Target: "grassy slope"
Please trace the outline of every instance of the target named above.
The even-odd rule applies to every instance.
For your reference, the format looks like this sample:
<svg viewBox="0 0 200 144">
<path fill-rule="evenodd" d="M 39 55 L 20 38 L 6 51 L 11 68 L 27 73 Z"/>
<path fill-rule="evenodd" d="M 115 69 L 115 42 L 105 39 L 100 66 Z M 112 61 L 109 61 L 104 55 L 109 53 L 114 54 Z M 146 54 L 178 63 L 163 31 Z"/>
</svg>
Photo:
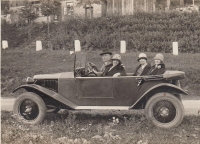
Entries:
<svg viewBox="0 0 200 144">
<path fill-rule="evenodd" d="M 2 62 L 1 67 L 2 85 L 2 95 L 7 96 L 11 93 L 13 89 L 20 85 L 25 83 L 26 77 L 31 76 L 31 77 L 37 74 L 56 73 L 58 72 L 73 71 L 73 67 L 74 55 L 70 55 L 68 50 L 57 50 L 53 51 L 49 50 L 44 50 L 37 52 L 35 50 L 27 49 L 8 49 L 6 50 L 2 50 Z M 200 72 L 199 74 L 200 66 L 199 64 L 200 60 L 200 54 L 188 54 L 182 53 L 178 56 L 174 56 L 169 53 L 165 53 L 164 56 L 167 69 L 172 70 L 180 70 L 186 72 L 186 78 L 181 81 L 183 89 L 188 90 L 190 95 L 193 96 L 197 95 L 200 96 L 200 92 L 198 91 L 200 88 Z M 126 54 L 122 54 L 122 60 L 126 68 L 126 72 L 133 72 L 134 69 L 138 64 L 137 60 L 138 52 L 127 52 Z M 101 66 L 101 58 L 99 55 L 100 51 L 87 51 L 88 55 L 88 60 L 94 63 L 99 67 Z M 147 53 L 149 61 L 153 64 L 153 58 L 155 55 L 155 53 L 151 53 Z M 117 51 L 113 53 L 118 53 Z"/>
<path fill-rule="evenodd" d="M 124 113 L 121 111 L 114 112 L 108 111 L 104 113 L 85 111 L 87 112 L 70 112 L 67 118 L 66 114 L 51 115 L 47 115 L 45 121 L 40 125 L 33 126 L 21 124 L 15 121 L 11 116 L 10 112 L 2 112 L 1 126 L 2 130 L 1 133 L 2 143 L 24 144 L 27 143 L 58 144 L 58 143 L 69 144 L 74 144 L 75 141 L 78 144 L 103 144 L 107 143 L 112 144 L 184 144 L 188 143 L 193 144 L 198 144 L 200 137 L 200 118 L 195 116 L 186 116 L 180 126 L 176 128 L 166 129 L 161 129 L 154 126 L 148 122 L 144 115 L 138 114 L 135 112 Z M 120 123 L 113 122 L 113 117 L 118 118 Z"/>
</svg>

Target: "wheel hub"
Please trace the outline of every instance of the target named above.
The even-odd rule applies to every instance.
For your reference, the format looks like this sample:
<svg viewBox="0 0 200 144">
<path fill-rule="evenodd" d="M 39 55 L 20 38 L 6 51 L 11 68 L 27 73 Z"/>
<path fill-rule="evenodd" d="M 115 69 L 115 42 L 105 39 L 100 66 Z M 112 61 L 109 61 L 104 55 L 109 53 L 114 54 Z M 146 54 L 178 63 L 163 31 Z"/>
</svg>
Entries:
<svg viewBox="0 0 200 144">
<path fill-rule="evenodd" d="M 157 102 L 153 107 L 153 114 L 155 119 L 159 122 L 164 123 L 168 123 L 172 121 L 176 116 L 176 109 L 174 105 L 169 101 L 165 100 L 164 100 Z"/>
<path fill-rule="evenodd" d="M 169 114 L 169 109 L 165 107 L 162 107 L 159 111 L 160 115 L 164 117 L 167 117 Z"/>
<path fill-rule="evenodd" d="M 22 117 L 27 120 L 34 120 L 39 114 L 39 108 L 37 104 L 33 101 L 29 99 L 27 99 L 23 101 L 20 105 L 19 111 Z"/>
<path fill-rule="evenodd" d="M 33 108 L 31 107 L 33 106 L 29 106 L 29 105 L 25 107 L 25 111 L 24 111 L 26 115 L 29 114 L 31 114 Z"/>
</svg>

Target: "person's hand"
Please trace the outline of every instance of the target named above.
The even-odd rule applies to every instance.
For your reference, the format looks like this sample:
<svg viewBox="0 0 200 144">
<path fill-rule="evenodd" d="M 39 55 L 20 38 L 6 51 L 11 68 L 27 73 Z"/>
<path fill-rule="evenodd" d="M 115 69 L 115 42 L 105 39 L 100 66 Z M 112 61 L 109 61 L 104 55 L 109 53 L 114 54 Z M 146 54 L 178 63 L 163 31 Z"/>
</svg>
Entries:
<svg viewBox="0 0 200 144">
<path fill-rule="evenodd" d="M 94 69 L 92 69 L 92 72 L 96 74 L 99 73 Z"/>
<path fill-rule="evenodd" d="M 158 65 L 157 68 L 160 69 L 161 67 L 161 65 Z"/>
<path fill-rule="evenodd" d="M 118 77 L 122 75 L 119 73 L 117 73 L 112 76 L 114 77 Z"/>
<path fill-rule="evenodd" d="M 89 62 L 87 63 L 90 64 L 92 66 L 97 66 L 93 63 Z"/>
</svg>

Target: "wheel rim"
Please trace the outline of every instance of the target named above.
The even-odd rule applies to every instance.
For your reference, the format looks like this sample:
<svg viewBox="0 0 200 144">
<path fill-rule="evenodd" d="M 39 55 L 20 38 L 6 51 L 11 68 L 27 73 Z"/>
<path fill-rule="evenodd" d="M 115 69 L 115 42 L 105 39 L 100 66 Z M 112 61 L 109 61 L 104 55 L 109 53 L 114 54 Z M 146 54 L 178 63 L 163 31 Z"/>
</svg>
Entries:
<svg viewBox="0 0 200 144">
<path fill-rule="evenodd" d="M 176 116 L 176 109 L 174 105 L 169 101 L 165 100 L 166 101 L 160 101 L 156 103 L 153 107 L 153 115 L 155 119 L 159 122 L 164 123 L 168 123 L 172 121 L 173 121 Z"/>
<path fill-rule="evenodd" d="M 22 101 L 19 106 L 19 113 L 21 116 L 22 117 L 26 120 L 31 121 L 29 120 L 34 120 L 38 117 L 39 113 L 39 108 L 37 104 L 37 102 L 36 104 L 33 100 L 29 99 L 25 99 L 27 100 Z"/>
</svg>

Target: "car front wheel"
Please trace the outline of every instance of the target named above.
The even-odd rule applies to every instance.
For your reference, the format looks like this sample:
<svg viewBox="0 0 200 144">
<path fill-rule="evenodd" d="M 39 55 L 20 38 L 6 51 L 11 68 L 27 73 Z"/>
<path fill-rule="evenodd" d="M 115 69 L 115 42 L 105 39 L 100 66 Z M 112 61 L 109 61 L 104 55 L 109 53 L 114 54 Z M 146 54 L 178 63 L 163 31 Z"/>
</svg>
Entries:
<svg viewBox="0 0 200 144">
<path fill-rule="evenodd" d="M 158 93 L 153 96 L 148 100 L 146 105 L 145 108 L 145 112 L 147 119 L 155 125 L 155 126 L 163 128 L 170 128 L 178 126 L 182 121 L 184 116 L 184 109 L 183 105 L 180 100 L 173 95 L 169 93 L 167 93 L 161 92 L 163 93 Z"/>
<path fill-rule="evenodd" d="M 17 97 L 14 104 L 13 109 L 13 113 L 15 118 L 16 117 L 18 121 L 22 121 L 23 123 L 32 124 L 38 124 L 42 122 L 43 121 L 46 114 L 46 107 L 44 102 L 43 99 L 36 94 L 31 92 L 26 92 Z"/>
</svg>

